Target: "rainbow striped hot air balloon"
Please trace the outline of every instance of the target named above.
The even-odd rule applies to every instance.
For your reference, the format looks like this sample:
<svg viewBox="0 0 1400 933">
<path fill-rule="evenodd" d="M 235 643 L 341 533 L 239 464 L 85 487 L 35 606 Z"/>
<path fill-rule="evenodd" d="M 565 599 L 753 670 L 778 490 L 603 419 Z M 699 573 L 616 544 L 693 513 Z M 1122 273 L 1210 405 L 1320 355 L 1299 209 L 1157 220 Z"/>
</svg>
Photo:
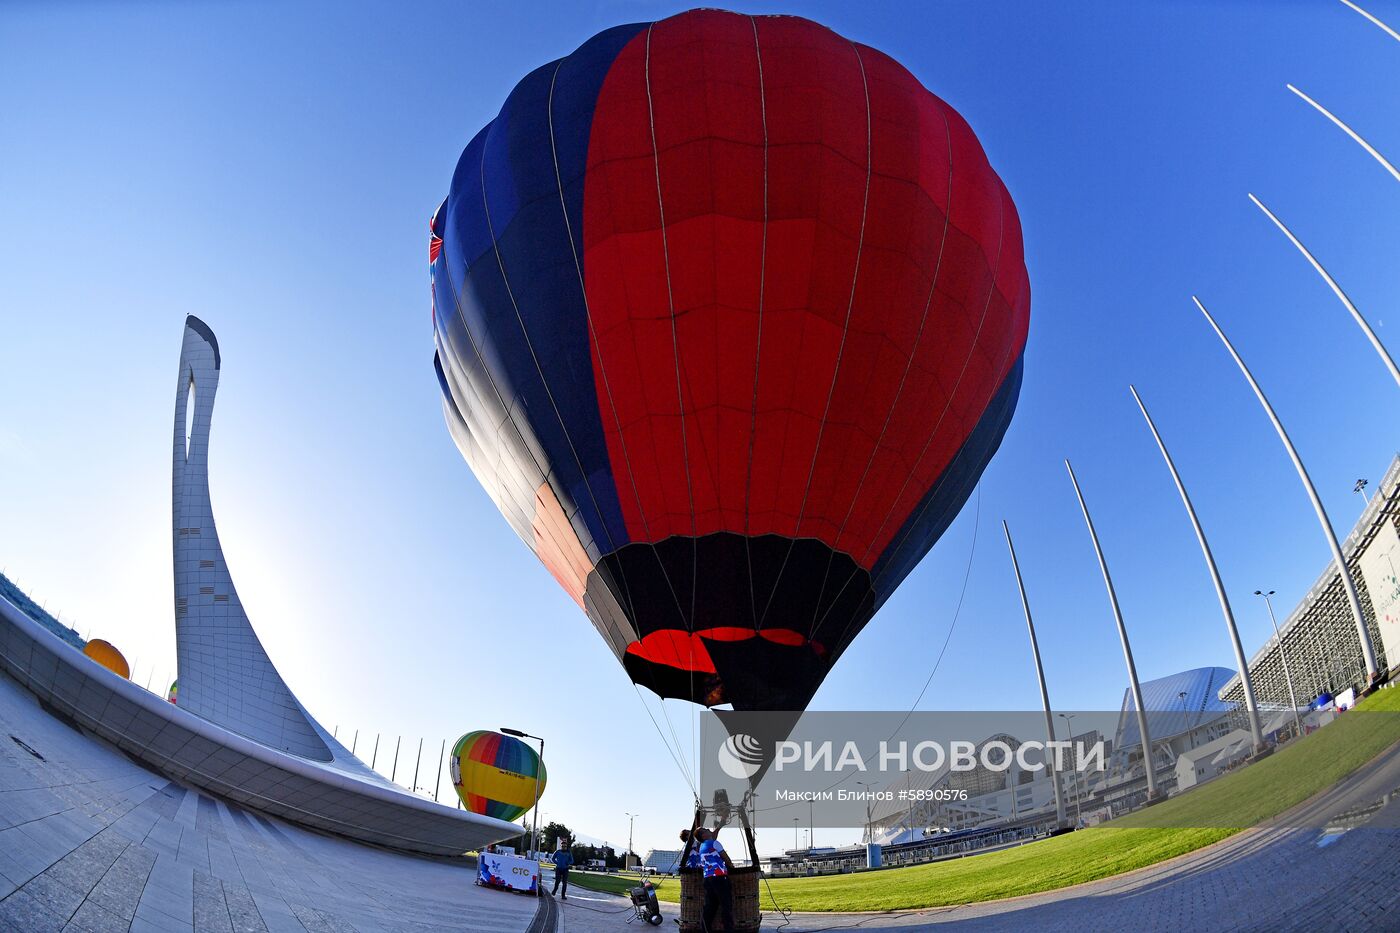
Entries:
<svg viewBox="0 0 1400 933">
<path fill-rule="evenodd" d="M 450 760 L 452 782 L 465 808 L 472 812 L 507 821 L 514 821 L 532 807 L 538 794 L 542 794 L 547 782 L 547 773 L 540 758 L 533 749 L 519 739 L 492 731 L 474 731 L 463 736 L 454 744 Z"/>
<path fill-rule="evenodd" d="M 178 705 L 178 678 L 171 683 L 167 696 L 168 702 L 174 705 Z"/>
</svg>

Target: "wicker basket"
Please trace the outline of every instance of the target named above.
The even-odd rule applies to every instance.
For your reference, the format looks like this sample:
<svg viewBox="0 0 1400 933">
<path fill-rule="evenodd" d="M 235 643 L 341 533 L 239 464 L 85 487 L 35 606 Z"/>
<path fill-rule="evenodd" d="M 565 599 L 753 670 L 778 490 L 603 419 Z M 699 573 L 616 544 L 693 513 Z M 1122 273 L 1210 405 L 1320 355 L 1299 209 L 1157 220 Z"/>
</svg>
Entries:
<svg viewBox="0 0 1400 933">
<path fill-rule="evenodd" d="M 734 930 L 738 933 L 753 933 L 759 929 L 761 920 L 759 905 L 759 882 L 762 875 L 756 866 L 735 867 L 729 874 L 733 898 Z M 681 868 L 680 873 L 681 896 L 679 930 L 683 933 L 705 933 L 702 922 L 704 901 L 703 874 L 698 868 Z"/>
</svg>

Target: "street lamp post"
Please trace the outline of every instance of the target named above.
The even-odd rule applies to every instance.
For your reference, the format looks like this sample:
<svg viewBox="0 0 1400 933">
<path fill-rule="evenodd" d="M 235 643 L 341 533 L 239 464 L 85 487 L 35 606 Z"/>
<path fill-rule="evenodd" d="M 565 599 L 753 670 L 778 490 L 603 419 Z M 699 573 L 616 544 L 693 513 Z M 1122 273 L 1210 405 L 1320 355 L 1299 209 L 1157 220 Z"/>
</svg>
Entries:
<svg viewBox="0 0 1400 933">
<path fill-rule="evenodd" d="M 800 817 L 793 817 L 794 827 L 794 852 L 800 851 L 799 834 L 799 829 Z"/>
<path fill-rule="evenodd" d="M 914 840 L 913 800 L 912 785 L 912 773 L 906 769 L 906 783 L 907 817 L 909 832 L 909 842 Z"/>
<path fill-rule="evenodd" d="M 1367 691 L 1378 681 L 1380 676 L 1365 618 L 1361 608 L 1355 583 L 1331 523 L 1315 487 L 1287 433 L 1260 386 L 1221 328 L 1197 297 L 1192 296 L 1192 300 L 1205 317 L 1247 380 L 1285 447 L 1312 504 L 1331 551 L 1348 601 L 1356 628 L 1368 679 Z"/>
<path fill-rule="evenodd" d="M 1074 789 L 1076 809 L 1076 829 L 1081 821 L 1081 798 L 1078 769 L 1076 769 L 1073 774 Z M 1057 714 L 1066 721 L 1067 735 L 1067 743 L 1072 742 L 1073 737 L 1072 728 L 1072 720 L 1076 714 L 1064 713 Z M 1056 778 L 1058 784 L 1058 774 Z"/>
<path fill-rule="evenodd" d="M 544 746 L 544 739 L 515 729 L 502 727 L 500 731 L 505 734 L 524 739 L 534 739 L 540 743 L 539 762 L 536 768 L 534 798 L 532 809 L 531 849 L 535 851 L 538 858 L 538 806 L 540 787 L 540 773 L 543 768 Z"/>
<path fill-rule="evenodd" d="M 871 802 L 867 795 L 866 804 L 866 818 L 863 830 L 863 842 L 868 843 L 873 842 L 873 835 L 871 829 Z M 875 785 L 871 782 L 857 781 L 856 784 L 867 788 L 873 788 Z"/>
<path fill-rule="evenodd" d="M 633 851 L 633 828 L 635 819 L 638 814 L 628 813 L 623 814 L 629 817 L 629 841 L 627 855 L 624 860 L 629 861 Z"/>
<path fill-rule="evenodd" d="M 1254 595 L 1262 597 L 1265 601 L 1275 634 L 1275 641 L 1279 654 L 1285 677 L 1294 718 L 1297 736 L 1301 737 L 1303 733 L 1301 719 L 1299 715 L 1293 681 L 1281 640 L 1281 636 L 1271 602 L 1271 598 L 1275 591 L 1267 591 L 1255 590 Z"/>
<path fill-rule="evenodd" d="M 1353 488 L 1353 492 L 1362 494 L 1364 504 L 1369 505 L 1369 500 L 1365 491 L 1365 489 L 1369 481 L 1363 478 L 1358 478 Z"/>
</svg>

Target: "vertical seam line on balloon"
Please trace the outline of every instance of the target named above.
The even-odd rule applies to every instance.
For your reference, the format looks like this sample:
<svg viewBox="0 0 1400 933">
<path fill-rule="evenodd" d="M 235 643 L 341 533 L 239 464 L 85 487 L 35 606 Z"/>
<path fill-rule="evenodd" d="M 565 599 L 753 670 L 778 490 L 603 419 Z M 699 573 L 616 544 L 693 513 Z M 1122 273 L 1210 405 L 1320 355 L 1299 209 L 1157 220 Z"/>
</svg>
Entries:
<svg viewBox="0 0 1400 933">
<path fill-rule="evenodd" d="M 916 337 L 894 398 L 891 404 L 844 518 L 836 533 L 819 594 L 824 595 L 831 566 L 845 530 L 859 500 L 866 480 L 873 465 L 899 402 L 924 334 L 946 247 L 948 231 L 951 224 L 953 173 L 951 130 L 948 124 L 946 109 L 939 107 L 939 112 L 943 119 L 949 160 L 945 218 L 933 274 Z M 808 641 L 814 639 L 821 604 L 819 596 L 808 635 Z M 860 572 L 860 564 L 855 562 L 852 577 Z M 837 596 L 844 592 L 849 581 L 838 592 Z M 837 604 L 833 597 L 832 608 Z"/>
<path fill-rule="evenodd" d="M 695 700 L 694 639 L 694 622 L 698 567 L 698 543 L 696 536 L 693 489 L 691 480 L 678 342 L 669 260 L 669 255 L 656 135 L 653 97 L 650 80 L 651 42 L 655 22 L 648 25 L 644 49 L 644 84 L 647 96 L 649 132 L 653 146 L 653 161 L 658 203 L 658 218 L 663 250 L 663 264 L 667 286 L 668 309 L 670 317 L 683 458 L 683 469 L 686 479 L 691 525 L 692 558 L 691 581 L 691 614 L 687 621 L 682 607 L 681 612 L 688 633 L 687 644 L 687 677 L 691 701 Z M 660 564 L 659 552 L 652 542 L 653 552 Z"/>
<path fill-rule="evenodd" d="M 1000 228 L 996 260 L 989 264 L 990 283 L 986 300 L 967 355 L 952 388 L 948 393 L 943 409 L 910 471 L 874 536 L 877 541 L 898 506 L 899 501 L 911 481 L 928 450 L 938 435 L 954 400 L 960 388 L 971 358 L 975 354 L 993 297 L 997 293 L 1001 256 L 1004 247 L 1008 196 L 1003 186 L 1001 195 Z M 1000 386 L 1000 381 L 994 381 L 989 399 L 993 399 Z M 1014 306 L 1008 304 L 1008 313 L 1014 317 Z M 901 546 L 908 534 L 907 530 L 900 542 Z"/>
<path fill-rule="evenodd" d="M 623 429 L 606 372 L 601 345 L 592 318 L 583 273 L 562 187 L 562 179 L 558 162 L 552 105 L 556 80 L 561 61 L 552 77 L 547 107 L 547 117 L 550 134 L 551 152 L 563 218 L 570 245 L 585 311 L 585 318 L 593 345 L 597 350 L 599 371 L 603 380 L 604 388 L 617 430 L 624 461 L 642 522 L 644 533 L 649 540 L 651 535 L 637 486 Z M 629 621 L 634 627 L 638 626 L 636 609 L 626 581 L 622 558 L 619 553 L 617 564 L 631 617 Z M 676 604 L 678 612 L 684 620 L 684 614 L 674 587 L 654 547 L 649 545 Z M 634 633 L 639 641 L 642 635 L 638 628 Z"/>
<path fill-rule="evenodd" d="M 482 153 L 479 169 L 484 217 L 492 240 L 492 250 L 497 260 L 498 268 L 527 348 L 534 363 L 537 374 L 549 400 L 555 416 L 558 420 L 584 484 L 610 546 L 610 552 L 617 549 L 592 488 L 590 478 L 582 463 L 540 364 L 522 317 L 506 272 L 494 229 L 485 185 L 484 166 L 487 140 L 483 140 Z M 595 547 L 600 543 L 594 539 Z M 546 473 L 545 481 L 550 482 Z"/>
<path fill-rule="evenodd" d="M 904 535 L 900 539 L 888 552 L 892 554 L 903 547 L 909 536 L 912 532 L 918 521 L 927 510 L 932 503 L 931 496 L 920 511 L 914 522 L 910 524 Z M 1010 369 L 1001 379 L 994 382 L 986 405 L 990 405 L 1004 386 L 1006 380 L 1010 374 Z M 1000 364 L 998 370 L 1006 367 L 1007 363 L 1010 358 L 1012 350 L 1015 345 L 1014 341 L 1010 341 L 1007 345 Z M 1004 220 L 1003 223 L 1003 235 L 999 244 L 998 255 L 998 267 L 1000 264 L 1001 252 L 1004 245 Z M 1003 193 L 1003 203 L 1004 209 L 1009 208 L 1009 198 Z M 1014 302 L 1008 305 L 1009 309 L 1014 316 Z M 886 569 L 881 575 L 888 572 L 888 564 Z M 1019 290 L 1017 296 L 1018 301 L 1021 293 Z M 990 293 L 988 299 L 990 305 L 991 297 Z M 979 334 L 981 329 L 979 325 Z"/>
<path fill-rule="evenodd" d="M 506 404 L 504 398 L 491 373 L 465 319 L 457 289 L 452 277 L 450 260 L 444 250 L 441 256 L 448 288 L 453 298 L 455 308 L 473 355 L 481 365 L 481 371 L 485 374 L 487 381 L 506 415 L 506 420 L 513 422 L 509 415 L 509 408 Z M 451 380 L 456 369 L 461 367 L 461 363 L 456 360 L 457 353 L 449 336 L 443 342 L 444 357 L 448 365 L 443 372 Z M 499 488 L 504 492 L 509 490 L 498 468 L 494 474 Z M 531 460 L 542 478 L 546 473 L 525 444 Z M 464 420 L 464 424 L 470 436 L 472 427 Z M 522 510 L 522 520 L 526 518 Z M 471 385 L 468 378 L 466 384 Z M 534 490 L 529 490 L 532 496 Z M 500 435 L 498 426 L 498 440 Z"/>
<path fill-rule="evenodd" d="M 640 517 L 642 521 L 644 534 L 650 537 L 649 527 L 641 501 L 615 402 L 606 371 L 594 324 L 577 248 L 562 186 L 562 179 L 558 159 L 552 105 L 558 70 L 557 66 L 551 84 L 548 105 L 548 118 L 552 158 L 564 224 L 569 241 L 585 311 L 585 318 L 593 344 L 598 349 L 599 369 L 613 419 L 618 428 L 620 444 Z"/>
<path fill-rule="evenodd" d="M 486 491 L 494 502 L 499 496 L 502 501 L 496 503 L 521 538 L 525 540 L 522 529 L 529 527 L 529 521 L 518 506 L 525 494 L 534 495 L 533 489 L 518 488 L 503 477 L 497 463 L 483 461 L 481 466 L 491 471 L 494 487 Z M 454 390 L 462 383 L 475 395 L 481 394 L 465 378 L 456 374 L 461 365 L 456 356 L 456 351 L 447 341 L 438 345 L 444 374 Z M 477 436 L 466 416 L 462 414 L 462 427 L 469 440 L 484 458 L 486 453 L 482 442 Z M 472 351 L 477 360 L 482 361 L 479 353 L 473 346 Z M 449 422 L 449 433 L 453 430 Z M 516 476 L 521 475 L 517 469 Z M 468 457 L 469 465 L 472 458 Z"/>
<path fill-rule="evenodd" d="M 766 98 L 760 40 L 755 19 L 751 14 L 748 18 L 753 32 L 759 87 L 760 112 L 763 131 L 763 221 L 760 258 L 759 296 L 757 312 L 756 339 L 751 408 L 751 420 L 746 478 L 744 510 L 744 536 L 752 621 L 757 632 L 758 620 L 750 533 L 753 461 L 755 445 L 763 315 L 766 284 L 766 258 L 769 199 L 769 141 L 766 111 Z"/>
<path fill-rule="evenodd" d="M 650 79 L 651 41 L 655 23 L 648 26 L 645 45 L 644 80 L 648 106 L 649 127 L 653 150 L 654 171 L 658 203 L 659 230 L 663 249 L 663 266 L 666 278 L 668 307 L 670 317 L 684 467 L 690 511 L 692 548 L 691 613 L 688 628 L 693 635 L 696 585 L 695 573 L 698 562 L 698 544 L 696 536 L 693 489 L 689 466 L 689 458 L 678 339 L 669 258 L 669 251 L 657 144 L 653 96 Z"/>
<path fill-rule="evenodd" d="M 944 473 L 940 475 L 925 495 L 923 506 L 918 511 L 917 515 L 911 516 L 912 521 L 907 520 L 909 526 L 899 541 L 890 545 L 883 553 L 894 554 L 901 548 L 928 509 L 933 503 L 935 491 L 947 480 L 947 467 L 945 467 Z M 999 269 L 1001 256 L 1004 247 L 1005 219 L 1007 208 L 1014 209 L 1014 206 L 1009 204 L 1009 197 L 1003 187 L 1002 194 L 1002 210 L 1001 214 L 1002 220 L 997 253 L 997 261 L 993 269 L 992 287 L 989 291 L 981 321 L 985 321 L 986 310 L 990 305 L 991 300 L 997 286 L 996 274 Z M 941 425 L 943 416 L 940 416 L 939 422 L 929 437 L 911 469 L 910 477 L 912 477 L 928 448 L 931 444 L 938 430 L 938 425 Z M 989 405 L 996 397 L 1003 385 L 1006 377 L 994 382 L 987 404 Z M 877 592 L 879 583 L 892 564 L 887 564 L 885 571 L 871 580 L 871 593 Z M 841 650 L 840 643 L 844 641 L 849 631 L 849 622 L 843 630 L 837 644 L 831 647 L 833 651 Z M 894 509 L 908 484 L 908 480 L 906 480 L 890 509 L 892 515 Z M 1004 367 L 1010 355 L 1013 344 L 1009 342 L 1000 365 Z M 975 351 L 977 338 L 981 331 L 982 323 L 979 321 L 979 327 L 973 341 L 973 350 Z M 963 367 L 964 373 L 971 356 L 971 351 Z M 889 514 L 879 527 L 883 531 L 884 524 L 888 522 Z M 949 401 L 944 410 L 945 415 L 947 408 L 951 403 L 952 393 L 949 394 Z M 1013 316 L 1015 303 L 1011 302 L 1009 307 Z M 956 460 L 957 452 L 949 463 L 949 467 Z M 956 392 L 956 384 L 953 392 Z M 959 383 L 962 379 L 960 374 Z M 1019 291 L 1016 298 L 1019 298 Z"/>
<path fill-rule="evenodd" d="M 868 79 L 858 47 L 853 43 L 849 43 L 861 72 L 866 111 L 866 175 L 859 235 L 846 314 L 828 395 L 818 427 L 818 432 L 802 500 L 787 551 L 758 627 L 760 630 L 777 592 L 778 585 L 789 561 L 796 542 L 801 534 L 801 525 L 820 453 L 826 421 L 838 381 L 855 300 L 868 216 L 869 198 L 873 163 L 872 140 L 872 123 Z"/>
<path fill-rule="evenodd" d="M 465 319 L 456 287 L 452 279 L 451 264 L 444 251 L 443 262 L 447 286 L 452 294 L 459 319 L 473 355 L 477 360 L 492 390 L 506 415 L 505 420 L 519 431 L 509 413 L 509 409 L 490 371 Z M 523 502 L 522 496 L 528 494 L 532 503 L 536 491 L 531 488 L 515 490 L 515 495 L 511 494 L 511 485 L 506 482 L 499 469 L 493 467 L 495 480 L 504 497 L 512 499 L 515 504 L 515 509 L 520 515 L 522 526 L 529 527 L 529 521 L 521 506 Z M 447 365 L 444 371 L 450 382 L 454 377 L 455 371 L 462 366 L 456 359 L 456 350 L 452 346 L 453 341 L 449 338 L 444 341 L 444 355 Z M 542 479 L 548 474 L 529 451 L 529 445 L 525 443 L 525 447 L 536 470 Z M 473 433 L 470 424 L 464 420 L 464 425 L 469 436 Z M 497 449 L 503 446 L 499 442 L 501 432 L 498 425 L 497 434 Z M 533 550 L 533 545 L 522 536 L 522 540 Z M 467 384 L 470 385 L 470 380 L 466 379 Z"/>
</svg>

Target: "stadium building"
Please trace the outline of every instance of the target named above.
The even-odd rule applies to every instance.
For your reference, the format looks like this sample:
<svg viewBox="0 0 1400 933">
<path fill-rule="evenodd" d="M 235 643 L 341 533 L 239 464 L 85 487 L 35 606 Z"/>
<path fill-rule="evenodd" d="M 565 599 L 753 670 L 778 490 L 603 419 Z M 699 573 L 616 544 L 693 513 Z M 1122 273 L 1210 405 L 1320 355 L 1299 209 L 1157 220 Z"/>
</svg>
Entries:
<svg viewBox="0 0 1400 933">
<path fill-rule="evenodd" d="M 1223 684 L 1238 677 L 1235 671 L 1219 667 L 1202 667 L 1141 683 L 1141 688 L 1155 760 L 1159 771 L 1174 767 L 1179 756 L 1217 739 L 1236 728 L 1230 715 L 1238 705 L 1220 699 L 1218 694 Z M 1142 766 L 1142 740 L 1131 689 L 1125 689 L 1114 741 L 1115 763 L 1120 770 Z"/>
<path fill-rule="evenodd" d="M 673 850 L 651 849 L 647 854 L 642 864 L 644 869 L 657 874 L 675 874 L 679 869 L 682 850 Z"/>
<path fill-rule="evenodd" d="M 1298 605 L 1279 624 L 1281 644 L 1272 636 L 1248 663 L 1254 689 L 1260 707 L 1278 709 L 1291 704 L 1284 668 L 1286 662 L 1298 705 L 1308 704 L 1324 692 L 1335 695 L 1351 687 L 1365 687 L 1367 674 L 1356 629 L 1339 573 L 1331 561 Z M 1400 661 L 1400 605 L 1395 562 L 1400 562 L 1400 455 L 1393 459 L 1359 519 L 1341 545 L 1355 583 L 1379 668 L 1382 672 Z M 1243 692 L 1238 675 L 1223 685 L 1218 697 L 1234 704 L 1243 703 Z M 1378 620 L 1375 606 L 1378 601 L 1383 609 Z"/>
</svg>

